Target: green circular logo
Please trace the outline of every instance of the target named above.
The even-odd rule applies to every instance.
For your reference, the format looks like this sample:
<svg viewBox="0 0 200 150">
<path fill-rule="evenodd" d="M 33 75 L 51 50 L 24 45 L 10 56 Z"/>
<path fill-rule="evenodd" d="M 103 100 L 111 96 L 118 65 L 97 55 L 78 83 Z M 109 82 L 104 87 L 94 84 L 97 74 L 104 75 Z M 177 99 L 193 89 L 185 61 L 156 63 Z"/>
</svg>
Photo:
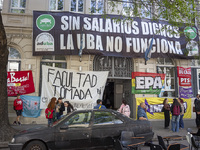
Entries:
<svg viewBox="0 0 200 150">
<path fill-rule="evenodd" d="M 48 31 L 52 29 L 55 25 L 55 20 L 53 16 L 48 14 L 44 14 L 42 15 L 41 15 L 37 18 L 36 23 L 37 27 L 41 30 L 44 31 Z"/>
<path fill-rule="evenodd" d="M 192 27 L 185 27 L 184 32 L 185 36 L 190 39 L 195 39 L 197 35 L 197 31 L 196 28 Z"/>
</svg>

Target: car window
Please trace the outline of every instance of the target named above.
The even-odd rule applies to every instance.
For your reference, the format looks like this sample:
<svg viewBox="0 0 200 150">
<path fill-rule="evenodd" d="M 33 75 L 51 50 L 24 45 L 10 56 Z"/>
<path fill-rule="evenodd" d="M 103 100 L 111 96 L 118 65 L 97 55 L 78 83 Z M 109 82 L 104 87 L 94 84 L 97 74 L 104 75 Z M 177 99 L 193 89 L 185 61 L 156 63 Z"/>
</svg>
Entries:
<svg viewBox="0 0 200 150">
<path fill-rule="evenodd" d="M 81 127 L 79 128 L 83 127 L 81 128 L 89 127 L 89 125 L 91 117 L 91 112 L 86 112 L 82 113 L 79 113 L 74 115 L 65 122 L 65 125 L 68 125 L 68 128 L 76 128 Z"/>
<path fill-rule="evenodd" d="M 123 123 L 122 120 L 121 120 L 116 116 L 110 112 L 94 112 L 94 125 L 98 125 L 111 124 L 121 124 Z"/>
</svg>

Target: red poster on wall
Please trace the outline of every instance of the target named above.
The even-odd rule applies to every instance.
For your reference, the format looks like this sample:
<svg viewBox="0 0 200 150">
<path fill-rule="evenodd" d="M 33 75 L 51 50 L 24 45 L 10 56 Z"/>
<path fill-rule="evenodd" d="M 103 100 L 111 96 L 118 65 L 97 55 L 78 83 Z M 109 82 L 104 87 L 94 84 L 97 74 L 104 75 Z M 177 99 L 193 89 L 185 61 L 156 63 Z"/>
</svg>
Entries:
<svg viewBox="0 0 200 150">
<path fill-rule="evenodd" d="M 18 93 L 22 95 L 31 93 L 35 92 L 35 89 L 33 81 L 32 71 L 14 71 L 10 72 L 7 72 L 7 90 L 8 96 L 16 96 Z"/>
<path fill-rule="evenodd" d="M 177 66 L 177 74 L 179 78 L 179 86 L 191 86 L 191 67 L 187 68 L 185 68 Z"/>
</svg>

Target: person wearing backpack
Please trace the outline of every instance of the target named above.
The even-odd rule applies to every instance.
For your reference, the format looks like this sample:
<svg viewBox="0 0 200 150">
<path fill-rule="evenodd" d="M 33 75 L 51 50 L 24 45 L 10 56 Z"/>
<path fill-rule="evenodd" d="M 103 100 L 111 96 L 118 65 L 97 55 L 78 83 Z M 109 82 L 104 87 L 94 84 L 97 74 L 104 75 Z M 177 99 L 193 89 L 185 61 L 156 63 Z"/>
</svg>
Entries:
<svg viewBox="0 0 200 150">
<path fill-rule="evenodd" d="M 51 126 L 53 122 L 53 118 L 54 116 L 56 103 L 57 99 L 54 97 L 52 97 L 51 100 L 48 105 L 46 109 L 45 110 L 45 115 L 48 120 L 48 127 L 50 127 Z"/>
<path fill-rule="evenodd" d="M 130 108 L 126 101 L 127 100 L 122 100 L 122 103 L 119 109 L 119 112 L 123 114 L 128 117 L 130 117 Z"/>
<path fill-rule="evenodd" d="M 173 98 L 173 103 L 170 109 L 172 114 L 171 127 L 172 131 L 175 132 L 179 132 L 179 126 L 180 114 L 182 111 L 182 110 L 181 106 L 176 98 L 174 100 Z"/>
</svg>

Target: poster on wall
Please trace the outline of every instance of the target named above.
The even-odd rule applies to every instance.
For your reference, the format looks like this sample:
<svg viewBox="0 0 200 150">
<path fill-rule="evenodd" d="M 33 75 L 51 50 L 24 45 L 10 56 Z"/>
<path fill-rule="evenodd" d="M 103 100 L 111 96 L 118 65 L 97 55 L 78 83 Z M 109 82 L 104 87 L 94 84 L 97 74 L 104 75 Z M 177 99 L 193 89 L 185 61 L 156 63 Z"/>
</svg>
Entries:
<svg viewBox="0 0 200 150">
<path fill-rule="evenodd" d="M 132 18 L 132 21 L 124 21 L 123 16 L 117 15 L 112 15 L 108 14 L 106 18 L 101 15 L 93 14 L 85 14 L 63 11 L 56 12 L 50 11 L 33 11 L 33 56 L 44 55 L 48 54 L 49 55 L 78 55 L 81 46 L 84 54 L 101 55 L 108 56 L 123 57 L 144 58 L 145 52 L 152 40 L 151 58 L 164 58 L 168 57 L 172 58 L 193 59 L 196 54 L 197 56 L 199 52 L 198 41 L 199 43 L 198 28 L 185 25 L 180 27 L 176 26 L 172 26 L 169 22 L 161 20 L 155 20 L 140 18 L 138 17 Z"/>
<path fill-rule="evenodd" d="M 179 87 L 179 97 L 182 98 L 192 98 L 193 96 L 192 87 L 189 88 Z"/>
<path fill-rule="evenodd" d="M 132 72 L 132 94 L 159 94 L 161 91 L 163 84 L 164 84 L 165 74 L 152 73 L 140 72 Z"/>
<path fill-rule="evenodd" d="M 8 96 L 15 96 L 19 93 L 21 95 L 27 94 L 35 92 L 35 89 L 33 80 L 32 71 L 14 71 L 10 72 L 7 72 L 7 90 Z"/>
<path fill-rule="evenodd" d="M 139 107 L 140 103 L 144 103 L 146 104 L 147 112 L 146 111 L 148 119 L 164 119 L 164 113 L 160 111 L 162 111 L 162 110 L 164 98 L 150 97 L 144 97 L 142 98 L 136 98 L 137 108 L 138 110 L 138 105 Z M 191 99 L 185 99 L 183 98 L 184 103 L 183 104 L 186 111 L 183 118 L 191 118 Z M 170 105 L 171 106 L 173 102 L 173 99 L 172 98 L 168 98 L 168 101 Z M 171 116 L 171 113 L 170 114 Z"/>
<path fill-rule="evenodd" d="M 61 97 L 65 100 L 62 101 L 69 100 L 76 109 L 80 109 L 93 108 L 96 103 L 97 99 L 102 99 L 103 94 L 108 75 L 108 71 L 83 71 L 79 72 L 74 70 L 68 69 L 64 69 L 46 66 L 44 64 L 42 67 L 42 88 L 40 106 L 41 109 L 45 109 L 47 106 L 51 98 L 54 97 L 58 98 Z"/>
<path fill-rule="evenodd" d="M 182 67 L 178 66 L 177 67 L 177 74 L 179 78 L 179 86 L 191 86 L 191 67 L 187 68 Z"/>
<path fill-rule="evenodd" d="M 40 106 L 40 97 L 36 96 L 21 95 L 20 98 L 22 99 L 23 103 L 23 110 L 22 114 L 25 118 L 26 117 L 36 118 L 40 116 L 40 111 L 41 113 Z"/>
</svg>

